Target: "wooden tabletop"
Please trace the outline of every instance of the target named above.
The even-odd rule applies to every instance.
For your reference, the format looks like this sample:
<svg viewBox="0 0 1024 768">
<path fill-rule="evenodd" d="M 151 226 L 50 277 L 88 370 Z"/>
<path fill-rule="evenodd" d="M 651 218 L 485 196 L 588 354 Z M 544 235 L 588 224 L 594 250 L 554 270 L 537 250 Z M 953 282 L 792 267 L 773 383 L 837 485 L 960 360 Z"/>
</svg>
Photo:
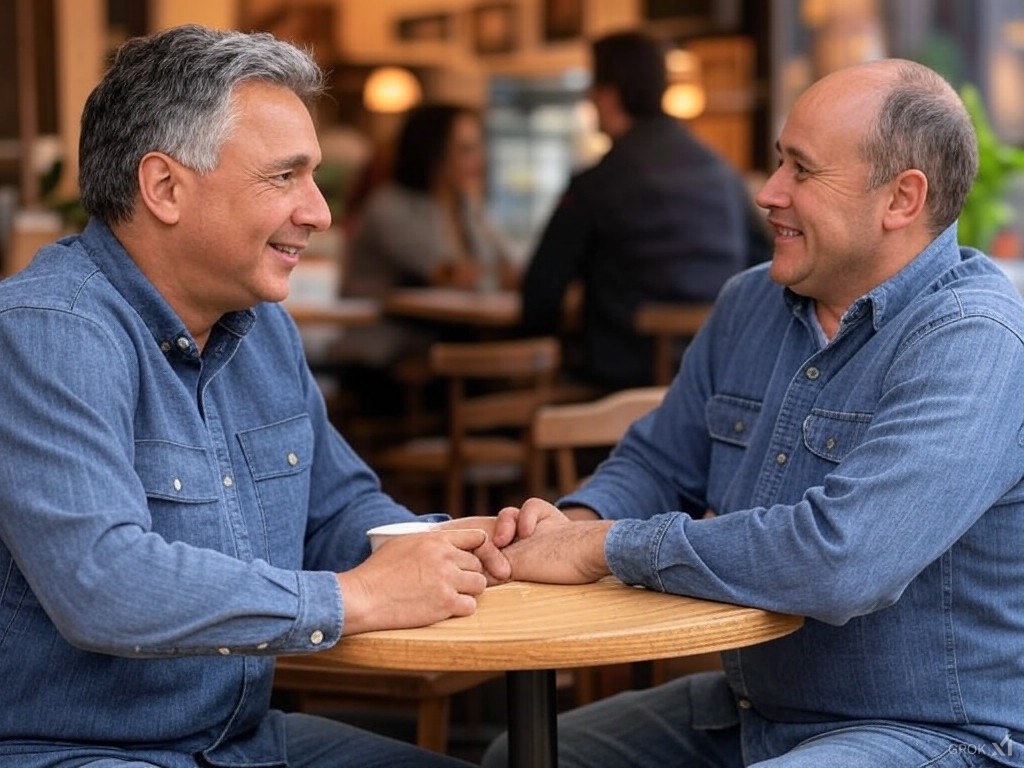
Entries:
<svg viewBox="0 0 1024 768">
<path fill-rule="evenodd" d="M 481 671 L 554 669 L 665 658 L 730 649 L 774 639 L 790 633 L 802 626 L 803 618 L 673 595 L 627 586 L 610 577 L 589 585 L 550 585 L 515 581 L 490 588 L 479 598 L 477 612 L 473 616 L 452 618 L 424 628 L 370 632 L 343 638 L 334 648 L 304 657 L 320 667 L 332 660 L 345 664 L 391 669 L 434 671 L 454 670 Z"/>
<path fill-rule="evenodd" d="M 521 308 L 520 295 L 513 291 L 480 292 L 450 288 L 427 288 L 398 289 L 389 294 L 383 304 L 384 312 L 391 315 L 434 322 L 471 325 L 492 328 L 513 328 L 519 323 Z"/>
</svg>

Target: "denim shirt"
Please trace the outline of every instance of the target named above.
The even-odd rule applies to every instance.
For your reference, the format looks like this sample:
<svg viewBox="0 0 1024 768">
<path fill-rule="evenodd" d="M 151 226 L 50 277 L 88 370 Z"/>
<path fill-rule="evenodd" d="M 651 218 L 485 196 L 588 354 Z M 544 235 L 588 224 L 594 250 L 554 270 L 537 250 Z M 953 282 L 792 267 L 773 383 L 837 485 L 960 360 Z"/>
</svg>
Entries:
<svg viewBox="0 0 1024 768">
<path fill-rule="evenodd" d="M 25 271 L 0 284 L 0 341 L 6 373 L 0 376 L 0 446 L 0 735 L 0 757 L 18 755 L 18 766 L 47 765 L 55 756 L 109 754 L 128 747 L 164 766 L 196 765 L 192 753 L 204 753 L 214 766 L 285 765 L 279 715 L 268 712 L 274 654 L 316 651 L 337 644 L 344 630 L 343 603 L 335 573 L 355 566 L 370 552 L 364 531 L 377 524 L 414 518 L 381 492 L 377 478 L 329 424 L 321 395 L 305 363 L 298 332 L 281 306 L 263 305 L 222 317 L 202 353 L 179 319 L 105 226 L 93 220 L 84 233 L 43 249 Z"/>
<path fill-rule="evenodd" d="M 725 671 L 736 698 L 771 720 L 809 723 L 891 718 L 971 734 L 987 743 L 1024 735 L 1024 307 L 1012 285 L 984 254 L 957 245 L 954 224 L 895 276 L 852 303 L 832 341 L 825 343 L 811 303 L 770 282 L 765 267 L 741 273 L 724 288 L 709 322 L 692 343 L 661 407 L 636 424 L 588 485 L 560 501 L 560 505 L 584 504 L 617 521 L 606 538 L 605 553 L 612 572 L 628 584 L 808 616 L 804 628 L 782 639 L 724 654 Z M 719 513 L 712 519 L 699 519 L 706 508 Z"/>
</svg>

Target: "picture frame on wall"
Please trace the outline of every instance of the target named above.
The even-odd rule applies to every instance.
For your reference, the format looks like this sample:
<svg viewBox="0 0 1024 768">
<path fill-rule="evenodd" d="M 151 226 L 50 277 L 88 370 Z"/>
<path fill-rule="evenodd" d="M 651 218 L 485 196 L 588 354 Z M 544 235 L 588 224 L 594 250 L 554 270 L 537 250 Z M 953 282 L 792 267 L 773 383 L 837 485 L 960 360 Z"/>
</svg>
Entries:
<svg viewBox="0 0 1024 768">
<path fill-rule="evenodd" d="M 452 19 L 450 13 L 435 13 L 398 18 L 394 23 L 394 36 L 396 40 L 403 42 L 444 42 L 450 40 L 452 36 Z"/>
<path fill-rule="evenodd" d="M 582 36 L 583 32 L 584 12 L 584 0 L 543 0 L 542 7 L 542 22 L 541 39 L 546 42 L 556 42 L 576 39 Z"/>
<path fill-rule="evenodd" d="M 476 53 L 484 55 L 509 53 L 515 50 L 517 43 L 517 8 L 512 2 L 493 2 L 477 5 L 471 9 L 471 21 L 473 48 Z"/>
</svg>

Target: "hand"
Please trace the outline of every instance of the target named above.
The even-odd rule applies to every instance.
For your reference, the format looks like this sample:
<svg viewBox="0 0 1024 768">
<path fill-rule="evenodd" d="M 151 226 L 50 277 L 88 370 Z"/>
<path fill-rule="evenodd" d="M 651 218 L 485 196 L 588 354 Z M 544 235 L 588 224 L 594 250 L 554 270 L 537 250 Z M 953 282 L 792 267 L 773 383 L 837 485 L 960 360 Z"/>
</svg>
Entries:
<svg viewBox="0 0 1024 768">
<path fill-rule="evenodd" d="M 541 499 L 533 498 L 527 500 L 521 508 L 507 507 L 499 511 L 492 536 L 496 547 L 504 548 L 517 539 L 530 537 L 540 527 L 545 527 L 552 523 L 564 522 L 566 517 L 557 507 Z"/>
<path fill-rule="evenodd" d="M 503 550 L 511 565 L 512 578 L 519 580 L 571 584 L 595 581 L 610 573 L 604 555 L 604 540 L 613 521 L 598 520 L 574 521 L 567 518 L 552 505 L 540 499 L 532 498 L 525 501 L 518 514 L 519 536 Z"/>
<path fill-rule="evenodd" d="M 454 616 L 472 615 L 476 607 L 476 598 L 488 585 L 482 562 L 474 553 L 484 547 L 488 537 L 483 530 L 448 530 L 403 536 L 384 543 L 362 564 L 337 576 L 344 603 L 344 634 L 349 635 L 372 630 L 423 626 Z"/>
<path fill-rule="evenodd" d="M 487 533 L 487 537 L 482 545 L 473 551 L 482 564 L 488 585 L 503 583 L 511 577 L 511 567 L 506 557 L 499 549 L 513 538 L 503 531 L 509 527 L 509 516 L 503 517 L 500 512 L 498 517 L 490 516 L 471 516 L 454 519 L 438 524 L 437 530 L 454 530 L 469 529 L 482 530 Z M 497 537 L 499 527 L 502 531 L 500 541 Z M 515 525 L 514 520 L 511 525 Z"/>
</svg>

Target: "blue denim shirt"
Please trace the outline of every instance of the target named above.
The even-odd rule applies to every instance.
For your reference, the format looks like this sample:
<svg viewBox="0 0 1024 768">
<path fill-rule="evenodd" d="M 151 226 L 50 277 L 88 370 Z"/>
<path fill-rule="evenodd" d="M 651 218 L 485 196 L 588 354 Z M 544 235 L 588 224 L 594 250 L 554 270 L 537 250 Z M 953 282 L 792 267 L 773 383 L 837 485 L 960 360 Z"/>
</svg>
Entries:
<svg viewBox="0 0 1024 768">
<path fill-rule="evenodd" d="M 190 754 L 204 752 L 213 765 L 284 765 L 280 719 L 268 710 L 274 654 L 321 650 L 338 642 L 344 630 L 343 603 L 334 571 L 349 569 L 369 554 L 365 530 L 377 524 L 414 518 L 381 492 L 377 478 L 329 424 L 320 393 L 306 366 L 297 330 L 281 307 L 269 304 L 222 317 L 201 354 L 183 324 L 106 228 L 94 220 L 83 234 L 43 249 L 28 269 L 0 284 L 0 341 L 6 373 L 0 376 L 0 446 L 0 759 L 19 754 L 17 766 L 44 765 L 84 744 L 139 748 L 162 766 L 196 765 Z"/>
<path fill-rule="evenodd" d="M 584 504 L 617 521 L 607 537 L 605 551 L 610 568 L 622 580 L 656 589 L 808 616 L 804 629 L 782 639 L 724 655 L 727 677 L 735 694 L 771 720 L 805 722 L 892 719 L 971 733 L 986 743 L 1024 732 L 1024 307 L 1012 285 L 986 256 L 956 245 L 955 224 L 895 276 L 852 304 L 828 344 L 815 318 L 813 304 L 770 282 L 765 267 L 744 272 L 725 287 L 709 322 L 691 345 L 661 408 L 637 422 L 591 482 L 560 504 Z M 719 513 L 713 520 L 696 519 L 706 508 Z"/>
</svg>

